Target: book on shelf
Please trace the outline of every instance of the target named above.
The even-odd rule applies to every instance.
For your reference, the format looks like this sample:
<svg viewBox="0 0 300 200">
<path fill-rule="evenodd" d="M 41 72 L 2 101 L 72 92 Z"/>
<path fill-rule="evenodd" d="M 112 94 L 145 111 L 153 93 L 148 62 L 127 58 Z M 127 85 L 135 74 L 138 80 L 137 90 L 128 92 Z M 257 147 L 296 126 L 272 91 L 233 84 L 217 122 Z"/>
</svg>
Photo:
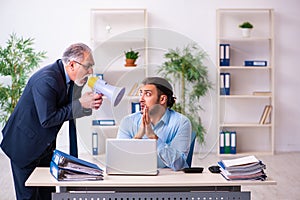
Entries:
<svg viewBox="0 0 300 200">
<path fill-rule="evenodd" d="M 227 180 L 265 180 L 267 176 L 266 175 L 264 171 L 266 167 L 266 166 L 262 161 L 257 159 L 255 156 L 251 155 L 252 156 L 247 156 L 239 158 L 234 159 L 222 160 L 218 162 L 222 176 Z"/>
<path fill-rule="evenodd" d="M 262 67 L 267 66 L 267 61 L 263 60 L 245 60 L 244 62 L 244 66 L 258 66 Z"/>
<path fill-rule="evenodd" d="M 267 124 L 271 122 L 271 116 L 272 106 L 270 105 L 266 105 L 264 108 L 263 112 L 260 119 L 259 124 Z"/>
<path fill-rule="evenodd" d="M 220 148 L 220 154 L 236 154 L 236 131 L 220 131 L 220 138 L 219 142 Z"/>
<path fill-rule="evenodd" d="M 254 91 L 253 94 L 255 96 L 271 96 L 272 93 L 269 91 Z"/>
<path fill-rule="evenodd" d="M 140 111 L 141 107 L 140 108 L 140 103 L 138 102 L 131 102 L 131 113 L 135 113 Z"/>
<path fill-rule="evenodd" d="M 230 73 L 226 72 L 226 73 L 221 72 L 223 73 L 220 73 L 220 95 L 230 95 Z"/>
<path fill-rule="evenodd" d="M 136 90 L 138 87 L 138 83 L 134 83 L 128 94 L 128 96 L 134 96 L 136 92 Z"/>
<path fill-rule="evenodd" d="M 220 62 L 220 66 L 230 66 L 230 44 L 220 44 L 219 48 Z"/>
<path fill-rule="evenodd" d="M 58 180 L 103 180 L 103 170 L 97 166 L 97 165 L 75 157 L 65 153 L 56 149 L 53 153 L 52 159 L 50 165 L 50 173 Z"/>
<path fill-rule="evenodd" d="M 103 119 L 101 120 L 93 120 L 92 123 L 93 126 L 115 126 L 115 120 L 111 119 Z"/>
</svg>

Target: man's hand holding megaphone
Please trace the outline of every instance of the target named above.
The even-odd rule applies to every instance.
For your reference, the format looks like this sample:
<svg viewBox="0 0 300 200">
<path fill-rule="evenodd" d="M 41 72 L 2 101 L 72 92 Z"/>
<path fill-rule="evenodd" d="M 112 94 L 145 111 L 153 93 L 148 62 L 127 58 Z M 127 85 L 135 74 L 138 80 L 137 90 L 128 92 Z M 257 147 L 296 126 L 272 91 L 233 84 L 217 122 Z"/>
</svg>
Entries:
<svg viewBox="0 0 300 200">
<path fill-rule="evenodd" d="M 87 109 L 97 109 L 95 110 L 99 109 L 99 108 L 102 104 L 103 100 L 102 96 L 104 95 L 102 94 L 100 94 L 92 92 L 88 92 L 84 94 L 83 94 L 79 100 L 82 106 L 83 107 Z"/>
</svg>

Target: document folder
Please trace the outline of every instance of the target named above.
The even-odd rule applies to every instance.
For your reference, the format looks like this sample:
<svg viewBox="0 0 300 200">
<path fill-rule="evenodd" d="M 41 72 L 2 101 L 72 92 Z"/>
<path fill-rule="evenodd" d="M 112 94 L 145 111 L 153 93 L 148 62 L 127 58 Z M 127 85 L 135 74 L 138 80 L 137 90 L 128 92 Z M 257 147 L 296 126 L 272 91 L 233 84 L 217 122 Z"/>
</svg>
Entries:
<svg viewBox="0 0 300 200">
<path fill-rule="evenodd" d="M 82 173 L 68 169 L 64 169 L 59 167 L 52 161 L 51 160 L 50 167 L 50 172 L 57 180 L 62 181 L 74 181 L 93 180 L 103 180 L 103 175 L 94 175 L 90 174 Z"/>
<path fill-rule="evenodd" d="M 226 95 L 225 86 L 225 73 L 220 73 L 220 95 Z"/>
<path fill-rule="evenodd" d="M 70 175 L 71 174 L 76 174 L 81 175 L 76 177 L 81 177 L 83 181 L 84 180 L 85 180 L 92 176 L 96 176 L 91 180 L 99 180 L 103 173 L 103 170 L 97 166 L 97 165 L 80 159 L 70 155 L 58 150 L 55 150 L 53 154 L 51 163 L 49 164 L 53 167 L 50 167 L 50 171 L 53 176 L 59 180 L 61 180 L 57 178 L 59 178 L 61 173 Z M 67 179 L 71 178 L 69 177 L 70 178 L 65 178 Z"/>
<path fill-rule="evenodd" d="M 220 66 L 230 66 L 230 44 L 220 44 Z"/>
</svg>

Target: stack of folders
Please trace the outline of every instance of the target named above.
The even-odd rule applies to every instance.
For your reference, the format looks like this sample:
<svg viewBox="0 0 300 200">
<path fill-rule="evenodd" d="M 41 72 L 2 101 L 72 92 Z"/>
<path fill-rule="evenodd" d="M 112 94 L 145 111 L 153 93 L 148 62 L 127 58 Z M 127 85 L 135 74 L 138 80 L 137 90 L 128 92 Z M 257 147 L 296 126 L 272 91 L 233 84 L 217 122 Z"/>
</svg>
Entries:
<svg viewBox="0 0 300 200">
<path fill-rule="evenodd" d="M 220 44 L 219 50 L 220 62 L 220 66 L 230 66 L 230 44 Z"/>
<path fill-rule="evenodd" d="M 230 95 L 230 73 L 226 72 L 227 73 L 220 73 L 220 95 Z"/>
<path fill-rule="evenodd" d="M 237 139 L 236 135 L 236 131 L 221 131 L 220 134 L 220 141 L 220 154 L 236 154 L 236 143 Z"/>
<path fill-rule="evenodd" d="M 264 171 L 266 167 L 263 163 L 262 161 L 258 160 L 255 156 L 251 155 L 252 156 L 247 156 L 235 159 L 226 160 L 222 160 L 218 162 L 218 166 L 220 167 L 221 173 L 224 178 L 228 180 L 265 180 L 267 177 Z"/>
<path fill-rule="evenodd" d="M 51 163 L 50 164 L 50 172 L 57 180 L 62 181 L 75 181 L 96 180 L 103 180 L 103 170 L 97 166 L 97 165 L 77 158 L 58 150 L 55 150 L 53 154 Z"/>
</svg>

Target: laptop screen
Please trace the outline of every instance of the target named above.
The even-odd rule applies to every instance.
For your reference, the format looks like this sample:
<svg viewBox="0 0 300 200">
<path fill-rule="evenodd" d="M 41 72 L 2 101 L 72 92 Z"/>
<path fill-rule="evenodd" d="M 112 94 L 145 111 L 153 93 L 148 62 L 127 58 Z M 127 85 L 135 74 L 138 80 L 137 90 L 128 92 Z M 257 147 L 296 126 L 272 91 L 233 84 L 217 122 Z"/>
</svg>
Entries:
<svg viewBox="0 0 300 200">
<path fill-rule="evenodd" d="M 106 173 L 112 175 L 157 175 L 158 173 L 157 164 L 157 160 L 156 139 L 106 139 Z"/>
</svg>

